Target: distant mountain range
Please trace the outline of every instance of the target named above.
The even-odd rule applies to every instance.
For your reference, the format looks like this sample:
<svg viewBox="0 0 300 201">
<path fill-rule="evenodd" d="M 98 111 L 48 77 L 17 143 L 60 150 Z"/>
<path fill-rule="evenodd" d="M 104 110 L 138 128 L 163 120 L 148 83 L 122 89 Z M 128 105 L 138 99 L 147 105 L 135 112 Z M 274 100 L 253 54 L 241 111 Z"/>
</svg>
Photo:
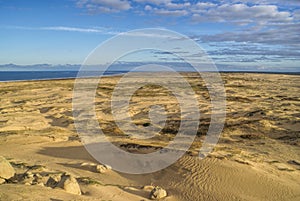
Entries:
<svg viewBox="0 0 300 201">
<path fill-rule="evenodd" d="M 107 70 L 105 65 L 92 65 L 88 66 L 88 71 L 100 71 L 100 70 L 113 72 L 115 71 L 119 72 L 120 71 L 129 71 L 137 67 L 145 65 L 153 64 L 161 66 L 166 66 L 171 68 L 177 71 L 196 71 L 189 63 L 176 62 L 124 62 L 118 61 L 112 65 Z M 11 64 L 4 64 L 0 65 L 0 72 L 15 71 L 59 71 L 79 71 L 81 67 L 81 64 L 60 64 L 56 65 L 48 64 L 19 65 L 14 64 L 10 63 Z M 216 64 L 218 71 L 223 72 L 255 72 L 278 73 L 293 73 L 300 74 L 300 68 L 291 68 L 287 67 L 281 68 L 264 68 L 255 66 L 244 67 L 246 66 L 237 66 L 222 64 Z M 205 64 L 198 68 L 202 71 L 210 71 Z M 156 68 L 149 67 L 146 71 L 157 71 Z"/>
<path fill-rule="evenodd" d="M 19 65 L 13 64 L 9 63 L 11 64 L 6 64 L 0 65 L 0 71 L 78 71 L 81 65 L 73 64 L 58 65 L 44 64 L 25 65 Z"/>
</svg>

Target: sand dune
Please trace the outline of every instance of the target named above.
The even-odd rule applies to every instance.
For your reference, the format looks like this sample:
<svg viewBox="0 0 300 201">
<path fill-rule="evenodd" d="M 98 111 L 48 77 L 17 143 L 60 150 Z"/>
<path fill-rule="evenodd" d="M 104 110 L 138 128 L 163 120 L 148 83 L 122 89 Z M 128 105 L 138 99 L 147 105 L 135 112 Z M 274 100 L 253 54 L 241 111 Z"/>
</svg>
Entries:
<svg viewBox="0 0 300 201">
<path fill-rule="evenodd" d="M 222 75 L 227 93 L 226 123 L 218 144 L 212 153 L 202 160 L 198 157 L 198 151 L 209 125 L 210 115 L 209 95 L 202 82 L 192 74 L 184 74 L 196 93 L 200 104 L 199 108 L 202 114 L 200 118 L 201 123 L 195 141 L 188 152 L 174 164 L 163 170 L 153 173 L 141 175 L 132 175 L 109 170 L 104 173 L 97 172 L 93 167 L 99 163 L 86 151 L 82 144 L 74 126 L 74 119 L 72 113 L 72 96 L 74 80 L 33 81 L 0 83 L 0 97 L 1 101 L 0 114 L 0 156 L 4 156 L 12 165 L 20 177 L 27 171 L 42 175 L 42 181 L 55 174 L 66 173 L 73 175 L 77 179 L 83 195 L 70 194 L 62 189 L 36 185 L 25 185 L 23 180 L 19 182 L 8 181 L 0 186 L 0 200 L 149 200 L 150 188 L 142 188 L 147 185 L 160 186 L 167 190 L 168 196 L 163 200 L 252 200 L 300 200 L 300 106 L 300 77 L 291 75 L 227 73 Z M 162 131 L 149 140 L 137 140 L 131 139 L 122 132 L 113 121 L 110 106 L 110 97 L 119 77 L 106 77 L 102 81 L 96 96 L 96 111 L 101 128 L 114 144 L 127 151 L 135 153 L 148 153 L 156 151 L 167 145 L 177 132 L 180 123 L 179 108 L 175 98 L 166 89 L 148 86 L 136 92 L 132 99 L 130 112 L 136 125 L 141 128 L 149 126 L 148 111 L 152 104 L 163 104 L 168 114 L 167 124 L 164 128 L 154 125 Z"/>
</svg>

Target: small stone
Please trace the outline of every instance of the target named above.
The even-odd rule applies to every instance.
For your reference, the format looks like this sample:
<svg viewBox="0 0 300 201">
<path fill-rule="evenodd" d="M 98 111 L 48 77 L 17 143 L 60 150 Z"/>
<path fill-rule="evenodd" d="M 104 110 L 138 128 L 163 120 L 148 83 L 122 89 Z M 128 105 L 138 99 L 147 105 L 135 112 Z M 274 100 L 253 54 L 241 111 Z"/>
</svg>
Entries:
<svg viewBox="0 0 300 201">
<path fill-rule="evenodd" d="M 73 176 L 69 175 L 66 175 L 62 176 L 62 177 L 60 181 L 57 185 L 57 187 L 59 187 L 63 189 L 69 193 L 80 195 L 81 195 L 81 192 L 80 187 L 77 181 Z"/>
<path fill-rule="evenodd" d="M 5 179 L 9 179 L 15 175 L 15 171 L 14 169 L 11 165 L 5 158 L 0 156 L 0 178 Z"/>
<path fill-rule="evenodd" d="M 150 193 L 150 199 L 154 200 L 163 198 L 167 196 L 167 194 L 166 190 L 165 190 L 162 188 L 157 186 L 157 187 L 154 188 Z"/>
<path fill-rule="evenodd" d="M 43 176 L 38 173 L 37 172 L 34 176 L 37 178 L 43 178 L 41 177 Z"/>
<path fill-rule="evenodd" d="M 23 184 L 30 186 L 32 184 L 30 182 L 26 182 Z"/>
<path fill-rule="evenodd" d="M 25 173 L 25 177 L 28 178 L 34 178 L 34 174 L 28 171 L 28 172 Z"/>
<path fill-rule="evenodd" d="M 81 163 L 81 166 L 89 166 L 89 163 Z"/>
<path fill-rule="evenodd" d="M 32 185 L 34 182 L 33 183 L 34 179 L 35 178 L 26 178 L 20 183 L 22 183 L 26 185 L 29 184 L 27 185 Z"/>
<path fill-rule="evenodd" d="M 125 190 L 133 191 L 137 191 L 139 190 L 133 187 L 124 187 Z"/>
<path fill-rule="evenodd" d="M 96 167 L 96 171 L 100 173 L 105 173 L 108 169 L 103 165 L 97 165 Z"/>
</svg>

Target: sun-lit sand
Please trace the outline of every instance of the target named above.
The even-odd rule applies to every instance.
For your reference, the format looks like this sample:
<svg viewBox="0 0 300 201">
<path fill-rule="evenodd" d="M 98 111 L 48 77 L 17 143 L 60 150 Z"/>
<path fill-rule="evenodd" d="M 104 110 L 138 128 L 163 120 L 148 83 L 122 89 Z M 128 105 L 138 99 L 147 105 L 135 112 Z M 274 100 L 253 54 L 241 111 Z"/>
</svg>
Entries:
<svg viewBox="0 0 300 201">
<path fill-rule="evenodd" d="M 190 74 L 184 74 L 196 92 L 201 113 L 198 136 L 188 152 L 174 164 L 158 172 L 141 175 L 125 174 L 108 169 L 100 174 L 96 167 L 99 163 L 85 150 L 75 129 L 72 111 L 73 79 L 63 80 L 11 82 L 0 83 L 0 155 L 6 158 L 15 169 L 17 177 L 0 185 L 0 200 L 92 200 L 135 201 L 148 200 L 152 186 L 159 186 L 167 191 L 168 196 L 162 200 L 178 201 L 207 200 L 281 200 L 300 200 L 300 76 L 292 75 L 268 74 L 226 73 L 222 75 L 226 89 L 227 102 L 226 111 L 226 122 L 218 144 L 208 156 L 202 160 L 197 155 L 209 125 L 210 115 L 209 95 L 202 81 Z M 145 86 L 133 95 L 130 108 L 132 119 L 138 127 L 148 127 L 150 122 L 148 116 L 149 106 L 156 104 L 164 105 L 168 114 L 167 125 L 150 140 L 134 140 L 125 135 L 113 121 L 110 106 L 110 99 L 114 86 L 120 77 L 104 77 L 96 95 L 96 110 L 100 126 L 111 141 L 124 150 L 135 153 L 146 153 L 159 150 L 173 138 L 178 128 L 179 107 L 174 97 L 168 90 L 155 86 Z M 69 174 L 76 178 L 81 190 L 81 195 L 72 194 L 60 188 L 51 188 L 46 183 L 50 176 L 60 175 L 64 173 Z M 29 172 L 40 176 L 37 182 L 30 181 L 26 176 Z"/>
</svg>

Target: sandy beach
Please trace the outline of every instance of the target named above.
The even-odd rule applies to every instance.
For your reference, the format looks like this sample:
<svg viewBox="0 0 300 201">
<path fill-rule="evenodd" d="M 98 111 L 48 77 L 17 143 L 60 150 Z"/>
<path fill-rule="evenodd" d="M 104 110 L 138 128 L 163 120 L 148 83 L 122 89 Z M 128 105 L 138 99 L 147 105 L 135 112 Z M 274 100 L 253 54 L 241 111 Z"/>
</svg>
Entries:
<svg viewBox="0 0 300 201">
<path fill-rule="evenodd" d="M 11 165 L 15 171 L 15 176 L 9 179 L 4 179 L 0 187 L 0 200 L 89 200 L 136 201 L 149 200 L 150 193 L 156 185 L 166 190 L 168 196 L 160 200 L 173 201 L 230 200 L 267 201 L 300 200 L 300 75 L 244 73 L 223 73 L 222 77 L 226 91 L 226 122 L 218 143 L 211 154 L 202 160 L 198 156 L 199 148 L 208 128 L 210 115 L 209 96 L 204 84 L 192 73 L 185 73 L 184 75 L 197 95 L 201 115 L 197 137 L 187 153 L 174 164 L 162 170 L 153 173 L 138 175 L 121 173 L 100 165 L 85 149 L 76 131 L 72 111 L 72 100 L 74 79 L 36 81 L 4 82 L 0 83 L 0 153 Z M 100 127 L 115 145 L 129 152 L 142 154 L 159 150 L 172 140 L 178 129 L 178 121 L 179 108 L 175 98 L 165 89 L 145 87 L 137 91 L 131 101 L 131 113 L 134 123 L 141 127 L 149 125 L 148 116 L 149 106 L 156 103 L 164 105 L 169 115 L 168 123 L 159 133 L 149 140 L 135 140 L 125 135 L 114 123 L 110 108 L 110 99 L 115 85 L 121 77 L 111 76 L 102 79 L 95 98 L 96 111 Z M 71 193 L 58 186 L 54 187 L 49 184 L 49 178 L 61 177 L 67 174 L 76 179 L 81 193 Z M 149 97 L 155 98 L 149 101 Z M 98 169 L 104 167 L 103 171 Z"/>
</svg>

